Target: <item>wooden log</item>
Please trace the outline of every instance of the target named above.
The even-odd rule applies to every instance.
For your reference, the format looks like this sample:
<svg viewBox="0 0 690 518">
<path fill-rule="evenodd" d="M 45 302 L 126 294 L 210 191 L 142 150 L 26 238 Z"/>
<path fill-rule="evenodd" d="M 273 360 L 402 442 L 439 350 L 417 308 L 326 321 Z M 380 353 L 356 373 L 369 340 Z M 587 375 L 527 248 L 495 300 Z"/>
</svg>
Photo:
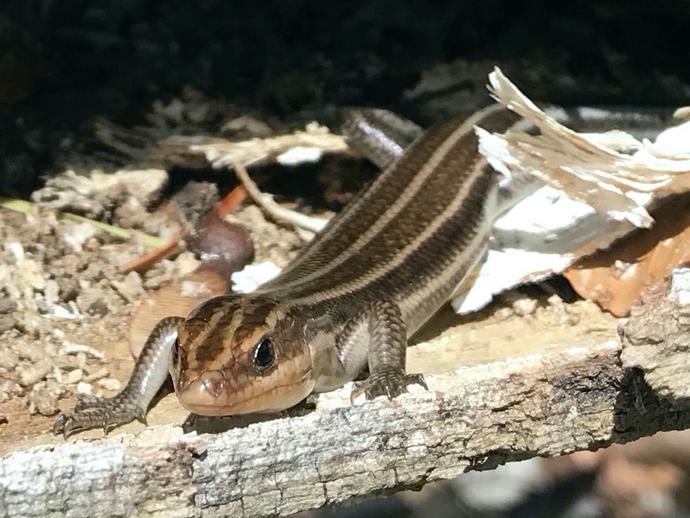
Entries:
<svg viewBox="0 0 690 518">
<path fill-rule="evenodd" d="M 550 347 L 518 357 L 486 362 L 427 375 L 428 391 L 416 390 L 391 401 L 382 398 L 350 407 L 348 388 L 319 396 L 314 405 L 256 423 L 238 417 L 226 421 L 226 430 L 215 434 L 203 433 L 203 424 L 186 433 L 180 425 L 162 425 L 98 440 L 72 440 L 13 452 L 0 459 L 0 516 L 231 516 L 245 517 L 289 514 L 372 494 L 418 487 L 435 480 L 452 478 L 465 471 L 490 469 L 504 463 L 539 456 L 548 457 L 630 441 L 661 431 L 690 428 L 690 407 L 687 402 L 688 342 L 685 288 L 668 297 L 663 294 L 636 310 L 617 335 L 613 327 L 563 341 L 562 347 Z M 436 354 L 446 363 L 459 335 L 446 332 L 442 339 L 417 346 L 425 359 Z M 410 359 L 418 366 L 424 361 L 412 354 Z"/>
</svg>

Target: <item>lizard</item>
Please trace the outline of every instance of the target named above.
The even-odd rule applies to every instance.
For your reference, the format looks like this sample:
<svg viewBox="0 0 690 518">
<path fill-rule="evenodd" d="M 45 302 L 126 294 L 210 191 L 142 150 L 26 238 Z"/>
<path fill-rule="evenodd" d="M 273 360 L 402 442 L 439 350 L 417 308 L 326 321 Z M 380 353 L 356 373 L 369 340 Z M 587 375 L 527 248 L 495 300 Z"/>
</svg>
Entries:
<svg viewBox="0 0 690 518">
<path fill-rule="evenodd" d="M 450 299 L 485 253 L 494 219 L 519 198 L 513 185 L 507 184 L 479 152 L 475 126 L 497 115 L 503 108 L 494 104 L 466 118 L 453 118 L 425 131 L 384 111 L 354 111 L 346 123 L 347 132 L 383 171 L 338 214 L 277 277 L 248 294 L 226 294 L 206 300 L 185 317 L 166 317 L 154 327 L 123 390 L 111 398 L 79 398 L 71 414 L 61 414 L 55 421 L 54 432 L 65 434 L 101 426 L 106 429 L 137 419 L 144 420 L 149 405 L 170 374 L 179 402 L 194 414 L 214 416 L 282 411 L 300 402 L 313 392 L 330 391 L 356 378 L 368 367 L 369 376 L 357 384 L 352 396 L 364 393 L 368 400 L 382 395 L 393 399 L 414 383 L 425 385 L 422 375 L 405 371 L 407 340 Z"/>
</svg>

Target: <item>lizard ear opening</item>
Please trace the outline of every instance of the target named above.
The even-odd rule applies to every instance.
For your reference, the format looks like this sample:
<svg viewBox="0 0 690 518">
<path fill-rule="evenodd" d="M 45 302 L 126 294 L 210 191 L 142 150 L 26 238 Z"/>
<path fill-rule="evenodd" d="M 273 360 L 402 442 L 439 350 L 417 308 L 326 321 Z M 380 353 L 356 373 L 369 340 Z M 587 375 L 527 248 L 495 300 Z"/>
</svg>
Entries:
<svg viewBox="0 0 690 518">
<path fill-rule="evenodd" d="M 179 338 L 178 336 L 173 344 L 171 352 L 171 356 L 173 365 L 177 365 L 179 358 L 179 351 L 180 345 Z"/>
<path fill-rule="evenodd" d="M 275 360 L 275 352 L 272 340 L 268 336 L 263 336 L 254 348 L 253 357 L 253 365 L 256 371 L 261 374 L 265 373 L 273 367 Z"/>
</svg>

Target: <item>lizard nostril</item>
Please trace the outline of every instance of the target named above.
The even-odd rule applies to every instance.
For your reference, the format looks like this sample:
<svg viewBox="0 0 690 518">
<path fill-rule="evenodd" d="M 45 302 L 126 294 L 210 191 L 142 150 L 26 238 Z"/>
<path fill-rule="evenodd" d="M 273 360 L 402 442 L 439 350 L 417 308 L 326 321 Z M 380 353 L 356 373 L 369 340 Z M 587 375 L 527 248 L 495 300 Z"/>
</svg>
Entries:
<svg viewBox="0 0 690 518">
<path fill-rule="evenodd" d="M 227 401 L 229 384 L 223 372 L 218 370 L 211 370 L 203 373 L 197 377 L 190 380 L 176 391 L 179 400 L 184 407 L 193 412 L 200 415 L 229 415 Z"/>
<path fill-rule="evenodd" d="M 220 396 L 226 389 L 226 382 L 225 377 L 222 371 L 214 370 L 216 371 L 209 371 L 205 373 L 200 381 L 201 385 L 201 389 L 213 396 L 216 397 Z"/>
</svg>

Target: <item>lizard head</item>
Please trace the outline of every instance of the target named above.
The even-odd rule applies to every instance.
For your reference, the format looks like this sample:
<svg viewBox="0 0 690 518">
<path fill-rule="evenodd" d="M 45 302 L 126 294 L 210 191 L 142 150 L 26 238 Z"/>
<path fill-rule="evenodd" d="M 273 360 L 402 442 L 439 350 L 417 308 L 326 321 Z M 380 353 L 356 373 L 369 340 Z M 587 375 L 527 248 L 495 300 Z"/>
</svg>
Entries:
<svg viewBox="0 0 690 518">
<path fill-rule="evenodd" d="M 302 327 L 289 317 L 278 302 L 268 298 L 248 295 L 227 295 L 210 299 L 196 308 L 179 327 L 177 342 L 172 351 L 170 369 L 178 398 L 185 408 L 199 415 L 228 415 L 277 411 L 289 408 L 303 399 L 312 391 L 311 359 Z"/>
</svg>

